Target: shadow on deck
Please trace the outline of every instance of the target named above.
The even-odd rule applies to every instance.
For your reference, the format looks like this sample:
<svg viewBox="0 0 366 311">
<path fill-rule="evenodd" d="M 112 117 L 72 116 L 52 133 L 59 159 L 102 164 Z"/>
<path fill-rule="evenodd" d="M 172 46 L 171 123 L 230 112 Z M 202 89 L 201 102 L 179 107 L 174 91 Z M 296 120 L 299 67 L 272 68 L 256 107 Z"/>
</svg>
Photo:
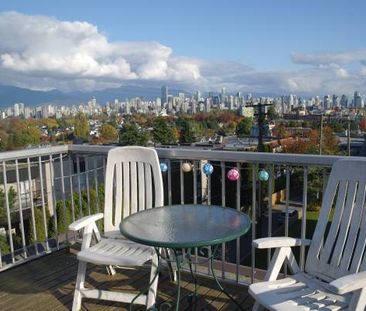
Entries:
<svg viewBox="0 0 366 311">
<path fill-rule="evenodd" d="M 60 251 L 0 273 L 0 310 L 71 310 L 74 287 L 77 270 L 77 263 L 76 256 L 65 251 Z M 116 290 L 121 289 L 133 292 L 144 287 L 148 282 L 149 270 L 145 269 L 135 270 L 119 270 L 115 276 L 107 275 L 104 267 L 89 265 L 89 271 L 86 283 L 96 287 Z M 198 281 L 200 298 L 196 310 L 237 310 L 237 308 L 224 294 L 217 290 L 215 282 L 211 279 L 199 277 Z M 159 279 L 157 305 L 167 301 L 174 301 L 176 293 L 176 285 L 170 281 L 168 273 L 164 273 Z M 239 302 L 245 310 L 251 310 L 254 301 L 248 296 L 246 287 L 222 283 L 228 292 Z M 83 310 L 128 310 L 128 304 L 86 299 L 83 302 Z M 193 285 L 190 281 L 190 275 L 185 272 L 182 276 L 181 310 L 190 310 L 186 296 L 193 292 Z M 144 310 L 144 308 L 136 306 L 133 310 Z"/>
</svg>

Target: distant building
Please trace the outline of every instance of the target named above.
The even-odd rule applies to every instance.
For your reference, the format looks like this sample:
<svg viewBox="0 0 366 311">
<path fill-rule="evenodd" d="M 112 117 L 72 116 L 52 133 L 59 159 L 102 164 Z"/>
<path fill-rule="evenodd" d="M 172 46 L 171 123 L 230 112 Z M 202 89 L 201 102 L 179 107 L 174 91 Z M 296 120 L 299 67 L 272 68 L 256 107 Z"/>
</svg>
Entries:
<svg viewBox="0 0 366 311">
<path fill-rule="evenodd" d="M 19 105 L 20 104 L 16 103 L 14 105 L 13 115 L 14 117 L 18 117 L 20 114 L 19 109 Z"/>
<path fill-rule="evenodd" d="M 163 105 L 166 105 L 168 102 L 168 88 L 167 86 L 163 86 L 161 90 L 162 94 L 161 100 Z"/>
<path fill-rule="evenodd" d="M 344 93 L 341 97 L 340 101 L 340 105 L 343 107 L 348 107 L 348 99 L 346 95 Z"/>
<path fill-rule="evenodd" d="M 354 92 L 354 97 L 353 104 L 354 108 L 363 108 L 364 105 L 363 100 L 359 92 L 355 91 L 357 92 Z"/>
<path fill-rule="evenodd" d="M 239 115 L 246 117 L 253 118 L 254 116 L 254 107 L 249 107 L 241 106 L 239 109 Z"/>
<path fill-rule="evenodd" d="M 331 102 L 330 95 L 325 95 L 324 98 L 323 103 L 323 107 L 326 111 L 327 110 L 331 109 Z"/>
</svg>

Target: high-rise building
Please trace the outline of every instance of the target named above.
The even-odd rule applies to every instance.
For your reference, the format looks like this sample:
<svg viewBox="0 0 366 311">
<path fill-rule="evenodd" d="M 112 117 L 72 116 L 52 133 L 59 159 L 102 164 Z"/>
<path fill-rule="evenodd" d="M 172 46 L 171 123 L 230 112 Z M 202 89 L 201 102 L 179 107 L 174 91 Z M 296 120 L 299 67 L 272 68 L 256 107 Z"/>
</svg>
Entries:
<svg viewBox="0 0 366 311">
<path fill-rule="evenodd" d="M 199 90 L 197 90 L 194 94 L 194 98 L 198 103 L 201 99 L 201 94 Z"/>
<path fill-rule="evenodd" d="M 340 105 L 343 107 L 348 107 L 348 99 L 346 95 L 344 93 L 341 97 L 340 101 Z"/>
<path fill-rule="evenodd" d="M 161 99 L 162 101 L 162 105 L 166 105 L 168 102 L 168 88 L 167 86 L 163 86 L 161 90 L 162 91 L 162 95 Z"/>
<path fill-rule="evenodd" d="M 235 107 L 234 102 L 234 96 L 230 95 L 228 98 L 229 108 L 228 106 L 229 110 L 233 110 L 235 109 L 234 105 Z"/>
<path fill-rule="evenodd" d="M 359 92 L 355 91 L 354 93 L 354 97 L 353 104 L 354 108 L 363 108 L 363 101 L 361 96 Z"/>
<path fill-rule="evenodd" d="M 225 103 L 226 92 L 226 88 L 224 86 L 221 90 L 220 97 L 220 101 L 221 105 L 223 103 Z"/>
<path fill-rule="evenodd" d="M 20 104 L 16 103 L 14 105 L 13 115 L 14 117 L 18 117 L 20 114 L 19 109 L 19 105 Z"/>
<path fill-rule="evenodd" d="M 334 108 L 338 106 L 339 106 L 339 101 L 340 103 L 339 97 L 337 95 L 333 94 L 332 97 L 332 108 Z"/>
<path fill-rule="evenodd" d="M 205 108 L 206 112 L 210 112 L 211 110 L 211 106 L 212 98 L 208 97 L 210 98 L 206 98 Z"/>
<path fill-rule="evenodd" d="M 329 110 L 331 107 L 331 102 L 330 95 L 325 95 L 324 98 L 323 103 L 323 107 L 325 110 Z"/>
</svg>

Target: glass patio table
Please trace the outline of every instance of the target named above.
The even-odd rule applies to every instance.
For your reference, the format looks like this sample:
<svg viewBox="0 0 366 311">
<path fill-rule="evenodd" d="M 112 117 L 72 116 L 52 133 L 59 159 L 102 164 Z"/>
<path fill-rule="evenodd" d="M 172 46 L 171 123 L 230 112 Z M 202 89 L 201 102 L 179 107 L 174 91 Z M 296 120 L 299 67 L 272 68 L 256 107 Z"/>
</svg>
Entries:
<svg viewBox="0 0 366 311">
<path fill-rule="evenodd" d="M 195 292 L 192 301 L 196 301 L 197 293 L 197 282 L 192 269 L 192 250 L 212 246 L 212 251 L 208 252 L 211 272 L 218 286 L 232 301 L 236 303 L 239 309 L 242 309 L 231 296 L 223 288 L 216 277 L 213 267 L 213 259 L 218 248 L 221 244 L 235 239 L 245 234 L 249 229 L 251 225 L 251 221 L 247 215 L 234 209 L 211 205 L 174 205 L 155 208 L 139 212 L 126 217 L 120 224 L 120 231 L 127 238 L 138 243 L 154 247 L 159 257 L 161 253 L 160 249 L 170 249 L 174 254 L 174 260 L 176 264 L 177 274 L 177 295 L 176 310 L 179 310 L 180 290 L 180 271 L 183 265 L 188 263 L 195 285 Z"/>
</svg>

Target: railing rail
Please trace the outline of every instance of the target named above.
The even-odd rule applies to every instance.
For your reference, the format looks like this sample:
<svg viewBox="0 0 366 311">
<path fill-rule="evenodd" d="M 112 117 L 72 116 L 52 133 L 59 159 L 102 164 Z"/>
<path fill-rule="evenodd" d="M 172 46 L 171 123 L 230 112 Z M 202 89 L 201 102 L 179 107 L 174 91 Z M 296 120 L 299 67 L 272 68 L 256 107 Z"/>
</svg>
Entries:
<svg viewBox="0 0 366 311">
<path fill-rule="evenodd" d="M 309 170 L 317 166 L 323 174 L 323 184 L 326 183 L 327 172 L 334 162 L 345 157 L 337 156 L 325 156 L 208 150 L 175 147 L 177 148 L 156 148 L 161 161 L 165 161 L 169 171 L 163 175 L 166 204 L 187 203 L 217 204 L 241 210 L 245 207 L 252 220 L 252 230 L 248 237 L 221 245 L 220 253 L 215 262 L 215 269 L 221 270 L 221 278 L 231 279 L 235 282 L 254 282 L 259 276 L 258 266 L 264 257 L 267 266 L 272 253 L 260 254 L 250 246 L 251 240 L 257 237 L 258 229 L 264 230 L 266 236 L 271 236 L 281 231 L 286 235 L 290 234 L 290 217 L 293 170 L 297 170 L 302 177 L 301 195 L 298 199 L 301 205 L 301 232 L 298 237 L 306 238 Z M 107 152 L 115 146 L 66 145 L 0 153 L 0 170 L 2 170 L 0 185 L 4 194 L 3 205 L 0 205 L 1 227 L 5 227 L 5 241 L 0 241 L 8 245 L 0 254 L 0 271 L 68 245 L 76 237 L 66 231 L 69 223 L 87 214 L 91 214 L 102 209 L 103 193 L 99 191 L 103 184 Z M 274 219 L 274 208 L 271 197 L 275 190 L 274 185 L 278 175 L 285 180 L 283 187 L 286 191 L 286 198 L 284 202 L 285 217 L 283 226 L 276 225 Z M 233 167 L 246 174 L 235 182 L 226 180 L 226 172 Z M 215 176 L 206 176 L 201 171 L 201 166 L 208 161 L 215 163 Z M 258 170 L 267 168 L 269 180 L 265 182 L 258 180 Z M 189 174 L 182 173 L 181 167 L 184 162 L 191 162 L 193 172 Z M 9 191 L 12 186 L 16 191 L 19 208 L 14 208 L 14 199 Z M 305 249 L 301 248 L 299 256 L 300 267 L 304 268 L 305 256 Z M 199 268 L 199 273 L 209 273 L 206 266 Z M 268 198 L 268 206 L 264 207 L 262 203 L 264 195 Z M 22 201 L 21 191 L 26 193 L 27 202 Z M 252 199 L 248 206 L 243 206 L 242 201 Z M 251 260 L 245 262 L 245 255 Z M 249 192 L 245 193 L 244 186 Z"/>
</svg>

